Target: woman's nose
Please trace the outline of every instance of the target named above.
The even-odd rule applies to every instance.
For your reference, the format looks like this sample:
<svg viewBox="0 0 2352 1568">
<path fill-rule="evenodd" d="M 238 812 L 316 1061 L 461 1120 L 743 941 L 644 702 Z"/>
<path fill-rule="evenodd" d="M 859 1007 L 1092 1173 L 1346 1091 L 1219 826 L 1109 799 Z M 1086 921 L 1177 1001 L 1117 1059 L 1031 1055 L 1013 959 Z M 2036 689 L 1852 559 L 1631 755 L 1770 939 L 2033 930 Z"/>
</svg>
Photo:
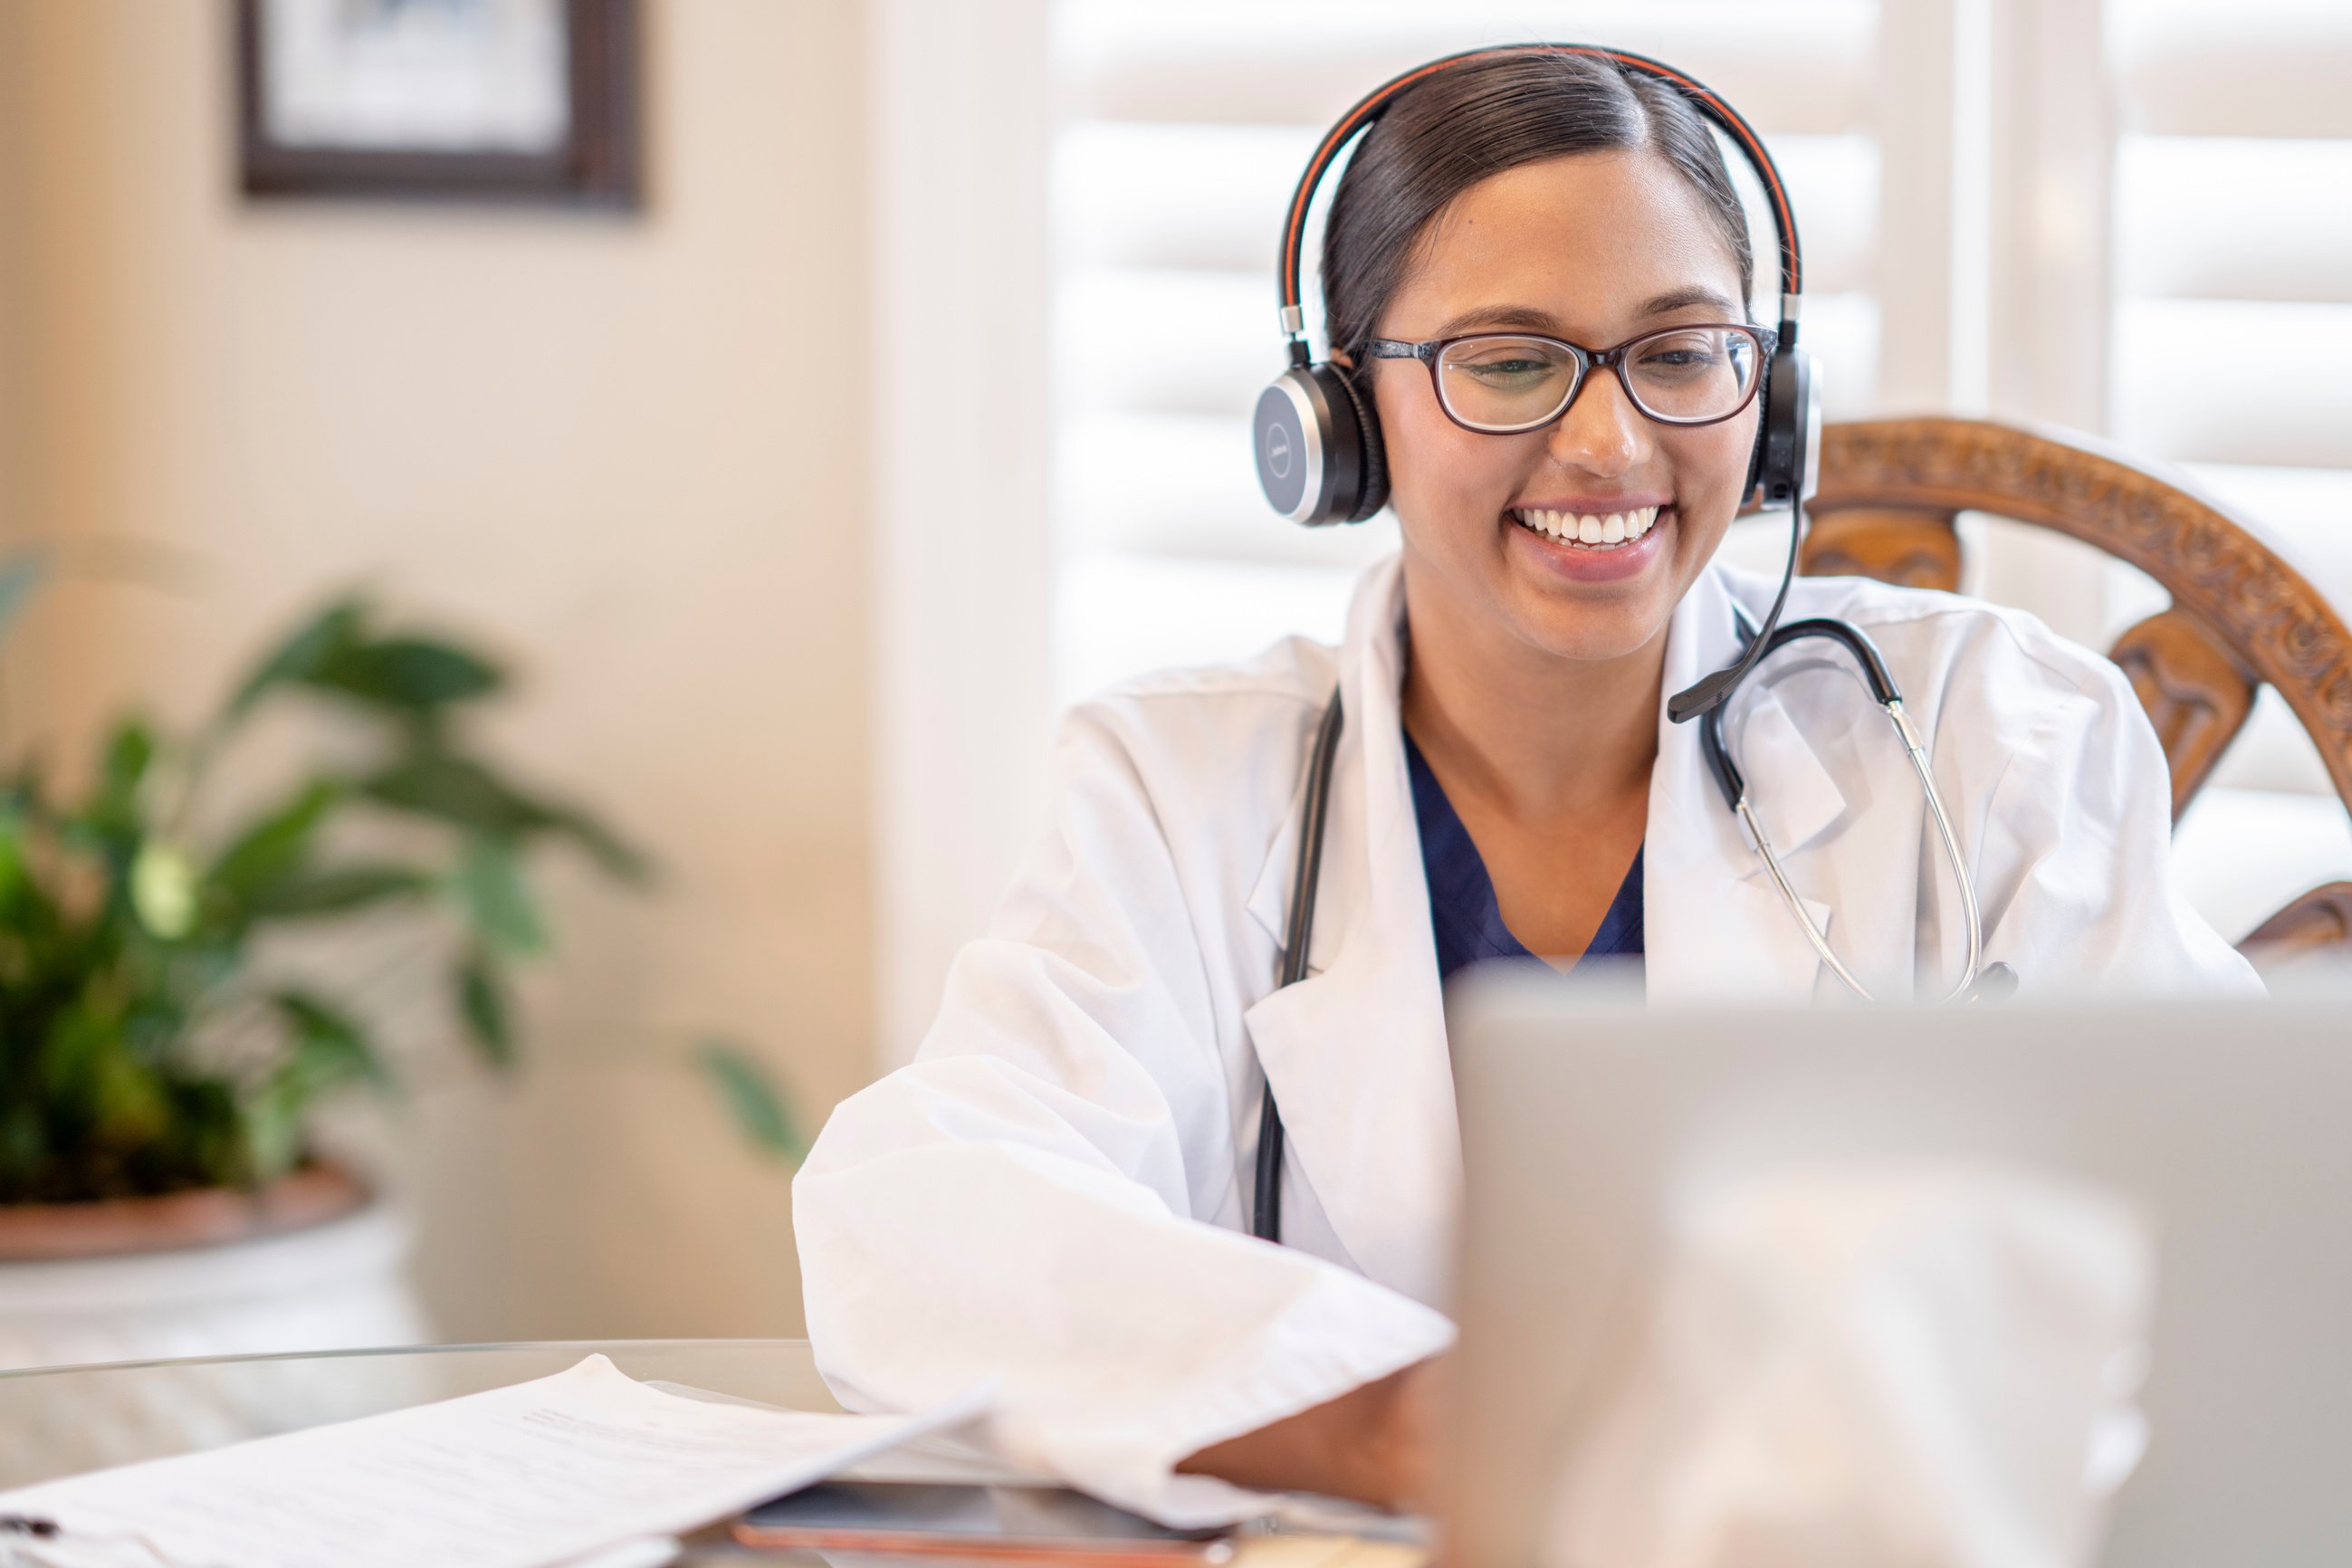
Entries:
<svg viewBox="0 0 2352 1568">
<path fill-rule="evenodd" d="M 1559 462 L 1612 479 L 1631 469 L 1647 455 L 1649 445 L 1648 421 L 1632 404 L 1616 374 L 1596 367 L 1578 390 L 1573 401 L 1552 428 L 1547 442 L 1551 454 Z"/>
</svg>

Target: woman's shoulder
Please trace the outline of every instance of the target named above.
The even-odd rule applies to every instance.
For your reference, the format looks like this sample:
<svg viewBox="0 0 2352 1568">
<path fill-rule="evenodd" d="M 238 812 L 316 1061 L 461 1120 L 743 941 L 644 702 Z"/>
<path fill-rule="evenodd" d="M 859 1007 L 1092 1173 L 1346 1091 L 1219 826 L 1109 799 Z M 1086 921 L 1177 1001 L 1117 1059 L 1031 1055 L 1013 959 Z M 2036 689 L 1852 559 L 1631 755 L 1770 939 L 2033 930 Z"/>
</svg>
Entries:
<svg viewBox="0 0 2352 1568">
<path fill-rule="evenodd" d="M 1069 709 L 1067 722 L 1119 730 L 1192 731 L 1207 725 L 1226 732 L 1255 719 L 1280 725 L 1295 722 L 1303 709 L 1319 713 L 1339 678 L 1339 648 L 1307 637 L 1294 636 L 1279 640 L 1248 659 L 1167 668 L 1129 678 L 1082 699 Z"/>
<path fill-rule="evenodd" d="M 1160 670 L 1122 680 L 1072 705 L 1061 721 L 1061 745 L 1097 756 L 1108 752 L 1145 774 L 1208 774 L 1231 780 L 1239 768 L 1262 776 L 1277 759 L 1297 756 L 1334 689 L 1339 672 L 1339 649 L 1307 637 L 1291 636 L 1243 660 Z"/>
</svg>

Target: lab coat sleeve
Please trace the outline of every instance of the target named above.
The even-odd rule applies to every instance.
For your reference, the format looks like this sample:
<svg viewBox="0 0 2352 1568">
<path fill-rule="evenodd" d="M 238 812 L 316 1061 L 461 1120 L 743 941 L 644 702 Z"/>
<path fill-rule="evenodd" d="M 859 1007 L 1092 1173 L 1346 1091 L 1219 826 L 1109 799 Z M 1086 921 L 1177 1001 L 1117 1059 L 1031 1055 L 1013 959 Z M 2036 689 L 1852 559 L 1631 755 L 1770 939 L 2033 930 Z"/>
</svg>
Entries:
<svg viewBox="0 0 2352 1568">
<path fill-rule="evenodd" d="M 948 1396 L 986 1376 L 999 1380 L 992 1436 L 1009 1458 L 1063 1477 L 1097 1495 L 1171 1521 L 1218 1521 L 1258 1511 L 1248 1493 L 1171 1469 L 1187 1454 L 1318 1404 L 1447 1348 L 1454 1331 L 1443 1315 L 1344 1268 L 1194 1217 L 1234 1209 L 1234 1121 L 1208 972 L 1180 873 L 1129 735 L 1114 714 L 1082 710 L 1064 729 L 1053 817 L 991 926 L 953 964 L 941 1011 L 917 1059 L 838 1107 L 794 1184 L 794 1212 L 810 1334 L 827 1383 L 853 1408 L 908 1409 Z"/>
<path fill-rule="evenodd" d="M 2113 663 L 2059 639 L 2028 618 L 2019 617 L 1993 634 L 1985 651 L 1997 671 L 1977 689 L 2002 692 L 2012 758 L 1989 802 L 1978 870 L 1989 958 L 2012 963 L 2023 993 L 2260 997 L 2264 992 L 2251 965 L 2190 905 L 2172 873 L 2169 769 L 2159 743 L 2129 681 Z M 1992 716 L 1979 713 L 1964 721 L 1983 726 Z M 2021 733 L 2015 715 L 2029 715 Z"/>
</svg>

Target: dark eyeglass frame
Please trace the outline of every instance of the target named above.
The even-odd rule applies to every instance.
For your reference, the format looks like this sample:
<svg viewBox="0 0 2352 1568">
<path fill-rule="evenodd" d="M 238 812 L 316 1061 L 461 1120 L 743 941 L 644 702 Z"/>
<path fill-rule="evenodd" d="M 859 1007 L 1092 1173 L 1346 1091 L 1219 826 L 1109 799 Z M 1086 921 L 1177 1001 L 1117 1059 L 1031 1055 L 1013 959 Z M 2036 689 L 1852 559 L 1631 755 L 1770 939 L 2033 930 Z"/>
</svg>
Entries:
<svg viewBox="0 0 2352 1568">
<path fill-rule="evenodd" d="M 1375 339 L 1366 344 L 1370 359 L 1416 359 L 1425 364 L 1439 408 L 1456 426 L 1477 434 L 1517 435 L 1546 428 L 1566 416 L 1597 368 L 1615 374 L 1631 406 L 1653 422 L 1678 428 L 1702 427 L 1735 417 L 1756 400 L 1779 337 L 1776 331 L 1745 323 L 1700 322 L 1684 323 L 1643 332 L 1610 348 L 1595 350 L 1546 334 L 1523 331 L 1492 331 L 1419 342 Z M 1577 367 L 1575 377 L 1559 406 L 1541 418 L 1520 425 L 1499 426 L 1473 424 L 1456 414 L 1448 402 L 1438 369 L 1444 352 L 1456 344 L 1483 341 L 1539 342 L 1568 351 Z M 1743 398 L 1728 412 L 1702 418 L 1682 418 L 1662 416 L 1645 405 L 1630 383 L 1624 368 L 1629 353 L 1648 342 L 1688 331 L 1726 331 L 1746 335 L 1758 351 L 1757 370 Z"/>
</svg>

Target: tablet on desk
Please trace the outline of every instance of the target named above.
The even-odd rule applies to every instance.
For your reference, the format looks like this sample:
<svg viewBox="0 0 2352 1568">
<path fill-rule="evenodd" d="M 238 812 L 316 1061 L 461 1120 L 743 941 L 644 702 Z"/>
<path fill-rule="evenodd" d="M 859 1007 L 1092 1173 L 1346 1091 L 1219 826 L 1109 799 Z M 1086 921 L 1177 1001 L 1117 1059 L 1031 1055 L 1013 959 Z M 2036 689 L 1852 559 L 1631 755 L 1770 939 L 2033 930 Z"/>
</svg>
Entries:
<svg viewBox="0 0 2352 1568">
<path fill-rule="evenodd" d="M 1033 1486 L 969 1486 L 879 1482 L 832 1482 L 813 1486 L 759 1506 L 736 1523 L 732 1533 L 740 1543 L 761 1548 L 948 1555 L 999 1561 L 1071 1562 L 1151 1568 L 1229 1562 L 1234 1551 L 1227 1531 L 1177 1531 L 1066 1489 Z"/>
</svg>

